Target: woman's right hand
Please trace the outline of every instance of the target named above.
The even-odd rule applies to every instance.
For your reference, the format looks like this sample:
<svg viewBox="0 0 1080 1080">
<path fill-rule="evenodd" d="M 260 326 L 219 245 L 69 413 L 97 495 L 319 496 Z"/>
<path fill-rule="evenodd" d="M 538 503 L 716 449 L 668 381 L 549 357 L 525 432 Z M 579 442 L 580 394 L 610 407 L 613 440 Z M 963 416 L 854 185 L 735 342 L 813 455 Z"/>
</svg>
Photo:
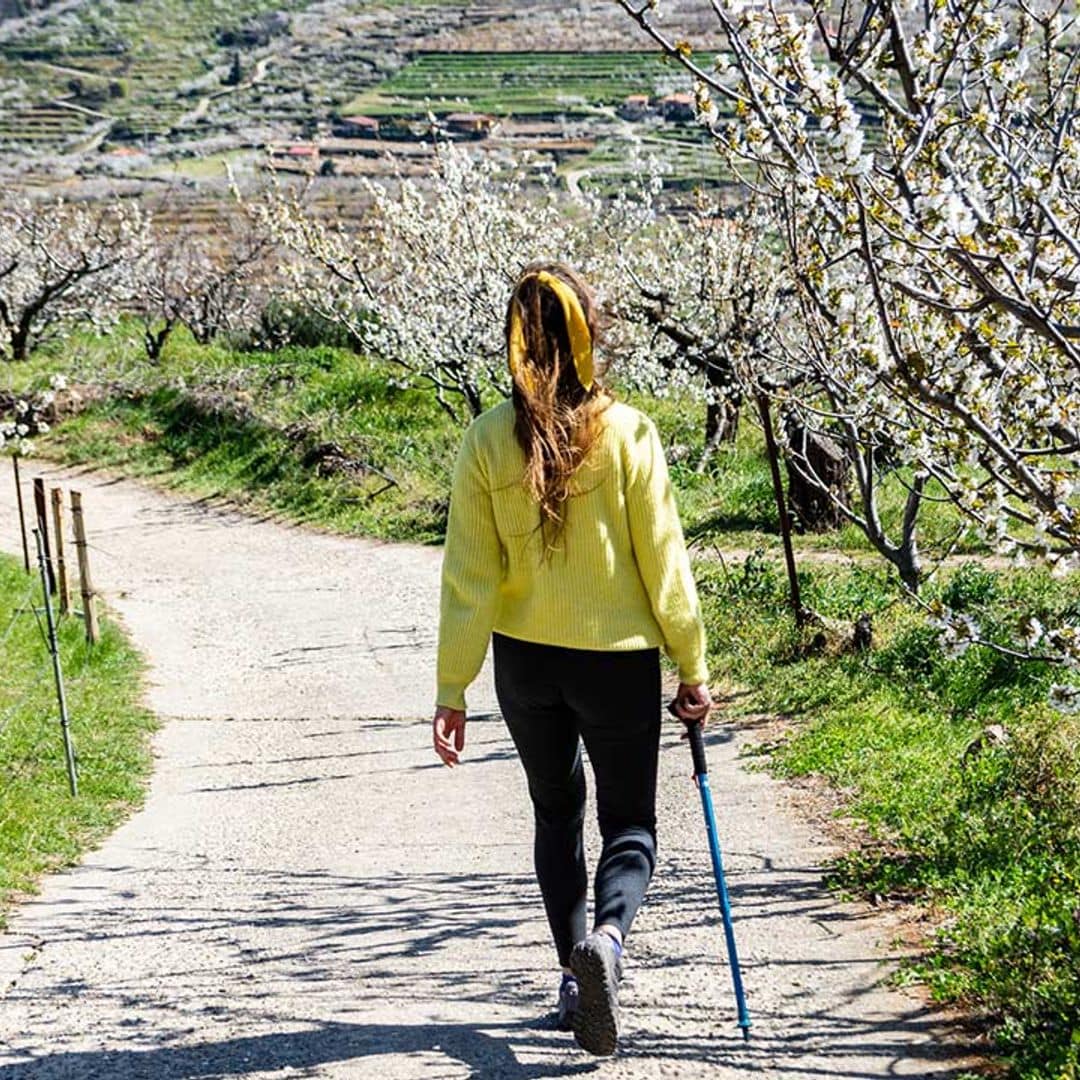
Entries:
<svg viewBox="0 0 1080 1080">
<path fill-rule="evenodd" d="M 433 720 L 433 743 L 435 752 L 447 766 L 453 767 L 460 763 L 460 754 L 464 747 L 466 719 L 466 712 L 438 705 Z"/>
<path fill-rule="evenodd" d="M 670 711 L 681 720 L 687 723 L 699 723 L 704 728 L 713 703 L 707 683 L 691 684 L 680 683 L 675 697 L 669 707 Z"/>
</svg>

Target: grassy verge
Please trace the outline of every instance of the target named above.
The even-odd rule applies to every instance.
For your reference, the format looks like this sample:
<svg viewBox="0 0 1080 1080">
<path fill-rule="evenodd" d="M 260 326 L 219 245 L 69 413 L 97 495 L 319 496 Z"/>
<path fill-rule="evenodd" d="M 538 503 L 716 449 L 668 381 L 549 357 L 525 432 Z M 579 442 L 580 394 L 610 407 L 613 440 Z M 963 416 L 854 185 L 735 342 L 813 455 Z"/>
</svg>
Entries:
<svg viewBox="0 0 1080 1080">
<path fill-rule="evenodd" d="M 51 663 L 32 608 L 41 604 L 40 588 L 16 560 L 0 555 L 0 782 L 0 926 L 4 925 L 4 912 L 15 898 L 32 890 L 42 873 L 74 863 L 84 851 L 103 837 L 139 802 L 151 763 L 148 739 L 154 720 L 140 704 L 141 662 L 115 625 L 104 619 L 101 641 L 88 648 L 80 620 L 66 617 L 58 627 L 73 739 L 79 764 L 80 794 L 74 800 L 69 794 Z"/>
<path fill-rule="evenodd" d="M 957 658 L 946 657 L 921 612 L 898 600 L 894 588 L 878 570 L 819 568 L 802 571 L 806 599 L 823 615 L 846 620 L 872 611 L 876 642 L 871 653 L 809 656 L 788 614 L 779 566 L 753 557 L 739 567 L 698 566 L 713 645 L 713 670 L 750 692 L 734 708 L 780 714 L 790 719 L 789 735 L 771 752 L 771 767 L 788 776 L 821 776 L 837 792 L 842 814 L 861 833 L 861 843 L 834 867 L 835 884 L 856 893 L 926 903 L 937 910 L 941 923 L 924 958 L 905 969 L 905 977 L 924 981 L 935 995 L 985 1017 L 1022 1080 L 1059 1080 L 1077 1075 L 1080 1060 L 1080 721 L 1054 712 L 1045 701 L 1055 674 L 1050 665 L 1025 663 L 978 646 Z M 935 584 L 928 594 L 973 617 L 990 640 L 1016 641 L 1021 613 L 1033 611 L 1050 626 L 1080 619 L 1074 588 L 1040 573 L 994 573 L 968 563 Z"/>
<path fill-rule="evenodd" d="M 93 462 L 152 478 L 200 495 L 217 494 L 319 526 L 399 540 L 442 541 L 450 473 L 462 430 L 427 392 L 391 385 L 392 370 L 338 347 L 292 347 L 270 353 L 196 344 L 181 331 L 171 340 L 159 367 L 143 361 L 136 327 L 123 325 L 106 338 L 85 338 L 61 353 L 37 355 L 30 363 L 4 372 L 17 390 L 46 385 L 49 373 L 62 372 L 71 382 L 102 388 L 90 405 L 40 443 L 49 454 L 70 462 Z M 688 538 L 695 547 L 779 552 L 775 505 L 758 429 L 745 422 L 735 445 L 721 447 L 704 472 L 698 472 L 704 429 L 704 405 L 690 400 L 643 398 L 616 385 L 619 396 L 653 415 L 670 450 L 672 474 Z M 834 533 L 797 537 L 798 549 L 875 558 L 863 534 L 853 526 Z M 929 558 L 951 538 L 957 521 L 949 506 L 927 505 L 921 545 Z M 882 517 L 888 527 L 897 527 L 907 489 L 897 480 L 882 491 Z M 330 443 L 342 452 L 345 461 L 319 458 Z M 979 551 L 973 540 L 958 550 Z"/>
<path fill-rule="evenodd" d="M 177 334 L 159 368 L 149 368 L 138 359 L 138 342 L 123 331 L 109 344 L 98 341 L 73 360 L 38 358 L 22 378 L 40 382 L 44 371 L 62 369 L 72 381 L 105 387 L 89 405 L 37 443 L 49 454 L 70 462 L 94 462 L 199 495 L 216 495 L 317 526 L 399 540 L 438 541 L 443 537 L 447 510 L 447 485 L 461 431 L 428 393 L 391 386 L 386 371 L 342 348 L 287 348 L 271 353 L 199 346 Z"/>
</svg>

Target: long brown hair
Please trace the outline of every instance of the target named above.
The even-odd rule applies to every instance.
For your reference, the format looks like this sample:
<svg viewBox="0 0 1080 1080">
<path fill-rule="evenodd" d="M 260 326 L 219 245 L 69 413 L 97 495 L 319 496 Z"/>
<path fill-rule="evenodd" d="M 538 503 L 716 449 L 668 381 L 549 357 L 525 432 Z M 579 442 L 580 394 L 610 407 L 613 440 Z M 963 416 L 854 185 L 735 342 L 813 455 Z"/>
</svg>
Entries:
<svg viewBox="0 0 1080 1080">
<path fill-rule="evenodd" d="M 524 371 L 516 373 L 513 389 L 516 437 L 526 457 L 525 486 L 538 502 L 545 557 L 554 551 L 566 525 L 567 502 L 575 492 L 574 476 L 599 438 L 602 428 L 600 417 L 613 398 L 596 377 L 589 389 L 582 385 L 575 366 L 565 314 L 558 296 L 536 278 L 544 270 L 574 290 L 580 302 L 595 347 L 600 326 L 599 310 L 592 289 L 577 272 L 558 262 L 536 262 L 525 267 L 511 296 L 507 311 L 506 330 L 509 349 L 511 320 L 516 308 L 524 335 L 526 362 Z"/>
</svg>

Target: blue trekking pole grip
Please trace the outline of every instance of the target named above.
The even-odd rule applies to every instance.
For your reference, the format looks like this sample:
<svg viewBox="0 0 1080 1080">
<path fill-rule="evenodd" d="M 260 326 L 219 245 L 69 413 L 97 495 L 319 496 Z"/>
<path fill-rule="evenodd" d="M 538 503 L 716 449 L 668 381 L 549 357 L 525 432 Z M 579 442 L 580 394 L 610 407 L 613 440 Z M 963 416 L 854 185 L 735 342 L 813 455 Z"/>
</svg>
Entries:
<svg viewBox="0 0 1080 1080">
<path fill-rule="evenodd" d="M 751 1024 L 746 1004 L 737 952 L 729 900 L 723 867 L 709 780 L 702 726 L 701 722 L 685 722 L 693 761 L 694 775 L 700 793 L 706 824 L 710 853 L 717 889 L 738 1012 L 738 1024 L 743 1032 L 744 1039 L 749 1040 Z"/>
</svg>

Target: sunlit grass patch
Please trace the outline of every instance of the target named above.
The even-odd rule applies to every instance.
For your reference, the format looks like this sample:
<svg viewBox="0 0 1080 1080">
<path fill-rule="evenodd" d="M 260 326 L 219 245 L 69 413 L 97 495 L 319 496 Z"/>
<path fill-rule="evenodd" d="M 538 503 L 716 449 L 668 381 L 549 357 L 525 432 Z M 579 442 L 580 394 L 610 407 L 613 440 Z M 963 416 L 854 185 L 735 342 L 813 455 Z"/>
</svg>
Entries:
<svg viewBox="0 0 1080 1080">
<path fill-rule="evenodd" d="M 831 870 L 835 884 L 857 894 L 924 902 L 939 913 L 940 927 L 922 958 L 907 967 L 906 978 L 924 980 L 935 994 L 986 1016 L 1023 1080 L 1060 1080 L 1079 1064 L 1080 996 L 1080 723 L 1047 705 L 1047 693 L 1061 669 L 976 646 L 959 656 L 947 656 L 920 608 L 901 598 L 881 567 L 802 565 L 803 599 L 822 615 L 848 624 L 863 612 L 872 614 L 875 644 L 869 652 L 828 655 L 807 650 L 807 635 L 797 630 L 787 608 L 786 581 L 777 560 L 753 557 L 736 566 L 699 561 L 698 576 L 713 650 L 712 671 L 725 684 L 751 691 L 730 704 L 732 712 L 780 714 L 788 719 L 787 736 L 771 754 L 772 767 L 784 776 L 818 776 L 833 789 L 846 822 L 858 825 L 860 840 Z M 1015 643 L 1024 613 L 1056 626 L 1080 619 L 1074 587 L 1043 572 L 995 571 L 971 562 L 943 573 L 924 593 L 974 618 L 985 640 Z"/>
<path fill-rule="evenodd" d="M 140 703 L 142 664 L 115 624 L 105 617 L 99 643 L 87 645 L 81 621 L 71 616 L 61 619 L 58 630 L 71 728 L 78 766 L 79 795 L 70 796 L 55 687 L 49 654 L 34 611 L 43 604 L 37 575 L 26 575 L 20 562 L 0 555 L 0 781 L 0 926 L 12 900 L 32 890 L 42 873 L 71 864 L 105 835 L 140 801 L 151 764 L 149 737 L 155 721 Z"/>
</svg>

